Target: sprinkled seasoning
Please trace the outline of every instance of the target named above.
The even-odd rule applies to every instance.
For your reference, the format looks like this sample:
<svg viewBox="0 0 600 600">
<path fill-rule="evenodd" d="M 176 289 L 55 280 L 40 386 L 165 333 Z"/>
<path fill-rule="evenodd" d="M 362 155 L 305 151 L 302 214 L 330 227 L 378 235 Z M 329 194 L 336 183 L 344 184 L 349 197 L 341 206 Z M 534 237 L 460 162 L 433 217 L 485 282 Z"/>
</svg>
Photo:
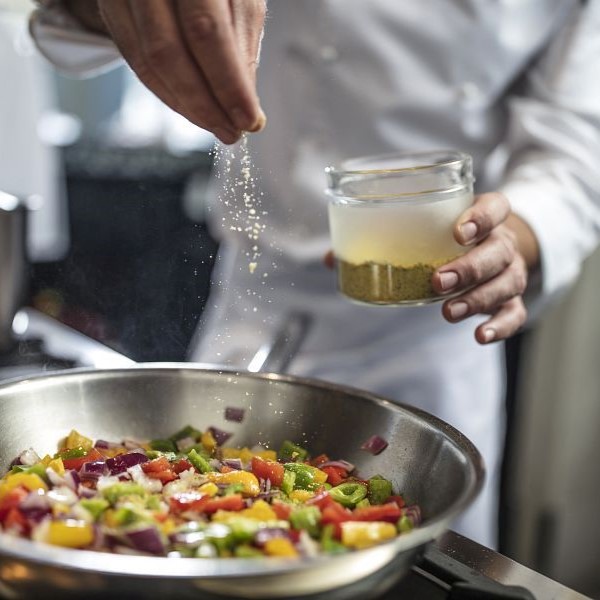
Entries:
<svg viewBox="0 0 600 600">
<path fill-rule="evenodd" d="M 261 254 L 258 244 L 260 235 L 265 228 L 265 224 L 261 220 L 261 215 L 266 214 L 261 209 L 262 192 L 258 191 L 258 177 L 253 172 L 254 168 L 248 146 L 248 134 L 245 133 L 237 146 L 224 146 L 217 144 L 213 152 L 216 172 L 222 183 L 220 194 L 220 200 L 228 210 L 228 216 L 224 218 L 228 224 L 230 230 L 236 232 L 246 238 L 244 246 L 249 248 L 244 252 L 248 259 L 248 268 L 251 274 L 255 272 Z M 242 203 L 238 202 L 241 196 Z"/>
</svg>

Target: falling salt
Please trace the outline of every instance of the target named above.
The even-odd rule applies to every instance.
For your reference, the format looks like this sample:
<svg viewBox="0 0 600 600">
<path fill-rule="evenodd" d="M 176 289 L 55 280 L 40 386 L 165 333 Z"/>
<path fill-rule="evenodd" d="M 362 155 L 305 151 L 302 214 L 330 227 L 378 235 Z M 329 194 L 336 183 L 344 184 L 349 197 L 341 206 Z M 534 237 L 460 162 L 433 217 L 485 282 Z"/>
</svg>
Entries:
<svg viewBox="0 0 600 600">
<path fill-rule="evenodd" d="M 220 200 L 228 211 L 228 216 L 222 218 L 230 231 L 243 235 L 252 242 L 251 248 L 244 253 L 248 259 L 248 268 L 251 275 L 255 272 L 261 254 L 258 243 L 261 234 L 266 227 L 261 221 L 261 216 L 268 213 L 260 207 L 262 194 L 257 188 L 257 178 L 248 146 L 248 135 L 244 134 L 239 145 L 234 147 L 215 146 L 214 155 L 218 175 L 222 180 L 222 186 Z M 242 203 L 235 200 L 241 196 Z"/>
</svg>

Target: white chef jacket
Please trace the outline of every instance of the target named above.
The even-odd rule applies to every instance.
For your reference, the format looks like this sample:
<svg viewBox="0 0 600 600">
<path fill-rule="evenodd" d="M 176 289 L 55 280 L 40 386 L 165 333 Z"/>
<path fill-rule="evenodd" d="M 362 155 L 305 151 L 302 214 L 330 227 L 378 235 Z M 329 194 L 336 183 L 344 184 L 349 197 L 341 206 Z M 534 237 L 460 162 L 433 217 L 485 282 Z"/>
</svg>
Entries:
<svg viewBox="0 0 600 600">
<path fill-rule="evenodd" d="M 479 191 L 503 190 L 517 213 L 528 222 L 540 242 L 542 265 L 538 302 L 554 295 L 575 279 L 582 261 L 595 247 L 600 229 L 600 183 L 597 172 L 600 155 L 600 0 L 551 0 L 423 0 L 400 3 L 396 0 L 274 0 L 270 4 L 259 72 L 259 95 L 269 119 L 267 130 L 248 139 L 262 196 L 259 211 L 266 227 L 257 240 L 261 256 L 253 273 L 247 268 L 255 241 L 231 227 L 231 214 L 245 210 L 242 197 L 213 202 L 209 218 L 214 234 L 223 241 L 208 306 L 203 313 L 192 359 L 243 366 L 293 308 L 311 314 L 313 325 L 290 371 L 359 387 L 428 410 L 457 427 L 476 444 L 485 460 L 489 474 L 482 495 L 456 525 L 456 529 L 488 546 L 494 546 L 497 485 L 504 426 L 502 344 L 480 347 L 472 337 L 479 318 L 452 325 L 442 319 L 439 305 L 397 309 L 361 306 L 336 295 L 333 275 L 320 262 L 329 246 L 323 168 L 342 159 L 386 152 L 456 148 L 473 155 Z M 78 70 L 75 57 L 44 23 L 49 14 L 33 18 L 32 30 L 44 52 L 64 68 Z M 83 42 L 89 52 L 94 35 Z"/>
</svg>

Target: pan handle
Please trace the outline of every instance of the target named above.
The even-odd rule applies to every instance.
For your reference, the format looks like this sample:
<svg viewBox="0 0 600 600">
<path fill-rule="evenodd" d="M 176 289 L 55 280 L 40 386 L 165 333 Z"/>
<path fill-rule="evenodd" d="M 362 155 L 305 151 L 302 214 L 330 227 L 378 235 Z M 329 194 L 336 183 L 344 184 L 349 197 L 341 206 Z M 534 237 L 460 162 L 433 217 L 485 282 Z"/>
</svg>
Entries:
<svg viewBox="0 0 600 600">
<path fill-rule="evenodd" d="M 18 311 L 12 325 L 14 337 L 19 341 L 41 340 L 44 352 L 53 357 L 71 361 L 80 366 L 89 366 L 99 368 L 108 368 L 130 366 L 136 364 L 133 360 L 41 312 L 27 307 Z"/>
<path fill-rule="evenodd" d="M 285 372 L 304 341 L 312 324 L 312 318 L 308 313 L 301 311 L 290 311 L 285 317 L 271 340 L 261 346 L 248 365 L 247 370 L 254 373 L 262 371 L 273 372 Z"/>
<path fill-rule="evenodd" d="M 133 366 L 136 362 L 122 354 L 35 309 L 27 307 L 19 310 L 14 319 L 12 327 L 15 339 L 22 341 L 41 340 L 43 349 L 49 356 L 71 361 L 80 366 L 88 366 L 98 368 L 113 368 Z M 260 347 L 246 368 L 251 372 L 267 371 L 276 372 L 284 372 L 300 348 L 310 328 L 312 319 L 309 314 L 301 311 L 292 311 L 285 317 L 271 340 Z M 209 367 L 219 368 L 219 365 L 203 365 Z"/>
</svg>

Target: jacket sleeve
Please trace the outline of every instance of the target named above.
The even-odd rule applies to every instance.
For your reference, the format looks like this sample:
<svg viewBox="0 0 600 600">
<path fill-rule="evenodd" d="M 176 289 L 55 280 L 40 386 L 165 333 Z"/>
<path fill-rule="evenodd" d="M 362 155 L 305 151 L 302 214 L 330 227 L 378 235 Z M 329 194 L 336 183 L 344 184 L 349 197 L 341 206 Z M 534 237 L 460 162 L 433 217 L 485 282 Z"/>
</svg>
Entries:
<svg viewBox="0 0 600 600">
<path fill-rule="evenodd" d="M 122 57 L 113 42 L 104 36 L 87 31 L 64 9 L 59 1 L 52 0 L 40 3 L 40 7 L 32 13 L 29 24 L 30 32 L 39 51 L 64 74 L 76 77 L 85 77 L 94 76 L 113 68 L 122 63 Z"/>
<path fill-rule="evenodd" d="M 529 71 L 524 95 L 509 100 L 509 127 L 507 141 L 509 156 L 508 167 L 501 190 L 508 197 L 514 212 L 526 221 L 537 236 L 541 252 L 541 271 L 540 292 L 534 300 L 534 311 L 574 281 L 584 260 L 596 247 L 600 239 L 600 0 L 589 0 L 584 8 L 576 10 L 567 24 L 557 35 Z"/>
</svg>

